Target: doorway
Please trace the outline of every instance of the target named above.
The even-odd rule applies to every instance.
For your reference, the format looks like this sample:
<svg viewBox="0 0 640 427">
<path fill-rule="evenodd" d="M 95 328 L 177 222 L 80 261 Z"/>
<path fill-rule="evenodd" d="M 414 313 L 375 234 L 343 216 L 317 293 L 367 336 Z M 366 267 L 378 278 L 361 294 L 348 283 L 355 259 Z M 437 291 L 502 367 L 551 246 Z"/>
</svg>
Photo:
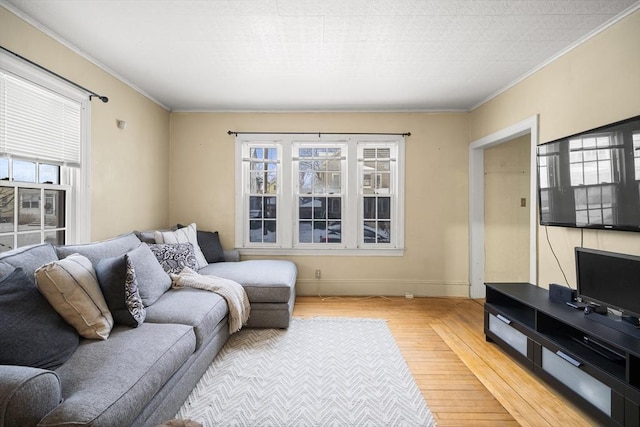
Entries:
<svg viewBox="0 0 640 427">
<path fill-rule="evenodd" d="M 537 221 L 536 208 L 537 204 L 536 181 L 536 151 L 538 140 L 538 116 L 536 115 L 471 143 L 469 157 L 469 266 L 470 298 L 485 298 L 485 292 L 485 189 L 485 170 L 484 151 L 489 148 L 529 134 L 530 171 L 528 205 L 529 209 L 529 276 L 528 281 L 533 284 L 537 284 Z"/>
</svg>

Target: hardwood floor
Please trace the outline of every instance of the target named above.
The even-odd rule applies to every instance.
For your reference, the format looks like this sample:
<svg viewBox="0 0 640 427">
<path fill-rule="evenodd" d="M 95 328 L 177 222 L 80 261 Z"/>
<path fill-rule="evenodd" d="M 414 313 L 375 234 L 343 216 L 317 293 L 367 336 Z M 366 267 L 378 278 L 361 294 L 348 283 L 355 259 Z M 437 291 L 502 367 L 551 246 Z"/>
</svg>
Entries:
<svg viewBox="0 0 640 427">
<path fill-rule="evenodd" d="M 426 401 L 440 426 L 594 426 L 596 422 L 492 344 L 485 341 L 483 329 L 483 307 L 481 301 L 456 298 L 429 298 L 373 297 L 369 298 L 329 297 L 297 297 L 294 317 L 326 316 L 380 318 L 385 319 Z"/>
</svg>

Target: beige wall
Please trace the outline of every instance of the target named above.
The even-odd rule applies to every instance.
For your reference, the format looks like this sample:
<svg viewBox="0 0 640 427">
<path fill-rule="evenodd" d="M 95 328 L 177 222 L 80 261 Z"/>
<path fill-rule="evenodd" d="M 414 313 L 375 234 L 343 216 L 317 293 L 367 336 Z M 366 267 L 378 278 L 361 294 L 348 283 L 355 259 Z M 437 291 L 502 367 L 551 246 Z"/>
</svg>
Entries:
<svg viewBox="0 0 640 427">
<path fill-rule="evenodd" d="M 530 150 L 530 135 L 523 136 L 489 148 L 484 151 L 484 163 L 485 227 L 484 231 L 485 245 L 485 282 L 529 282 L 529 214 Z M 521 206 L 521 201 L 524 197 L 526 206 Z"/>
<path fill-rule="evenodd" d="M 228 130 L 272 132 L 299 131 L 348 132 L 412 132 L 406 143 L 406 171 L 405 254 L 401 257 L 306 256 L 286 257 L 295 261 L 299 269 L 298 289 L 300 294 L 347 295 L 367 295 L 371 294 L 404 295 L 406 291 L 419 295 L 468 295 L 468 183 L 468 113 L 429 114 L 425 113 L 384 113 L 374 114 L 342 113 L 275 114 L 225 113 L 172 113 L 171 118 L 171 222 L 196 222 L 201 229 L 219 230 L 224 247 L 232 247 L 234 243 L 235 193 L 234 137 L 226 134 Z M 322 280 L 315 280 L 312 273 L 317 269 L 322 269 Z"/>
<path fill-rule="evenodd" d="M 0 45 L 21 55 L 85 87 L 109 97 L 107 104 L 95 99 L 91 103 L 92 112 L 91 117 L 91 240 L 98 240 L 136 229 L 164 226 L 168 223 L 169 143 L 169 112 L 156 104 L 5 9 L 0 6 Z M 117 118 L 128 122 L 127 130 L 119 130 L 116 125 Z"/>
<path fill-rule="evenodd" d="M 470 141 L 476 140 L 534 115 L 539 114 L 539 142 L 545 142 L 640 114 L 640 12 L 635 12 L 488 102 L 470 113 Z M 550 282 L 565 283 L 575 287 L 575 272 L 573 248 L 581 244 L 581 234 L 579 230 L 555 227 L 538 229 L 538 283 L 546 287 Z M 584 230 L 584 246 L 633 254 L 640 254 L 640 233 Z M 553 257 L 552 247 L 560 261 L 560 268 Z M 549 236 L 550 246 L 547 242 L 546 231 Z"/>
</svg>

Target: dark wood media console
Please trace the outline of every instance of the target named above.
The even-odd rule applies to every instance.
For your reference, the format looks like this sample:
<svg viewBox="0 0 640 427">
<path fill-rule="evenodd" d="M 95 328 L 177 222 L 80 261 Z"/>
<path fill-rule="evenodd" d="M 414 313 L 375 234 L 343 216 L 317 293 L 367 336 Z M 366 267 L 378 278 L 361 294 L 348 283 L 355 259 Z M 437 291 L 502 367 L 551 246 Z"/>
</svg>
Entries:
<svg viewBox="0 0 640 427">
<path fill-rule="evenodd" d="M 640 342 L 632 325 L 624 325 L 620 328 L 613 327 L 612 321 L 594 321 L 591 316 L 603 316 L 593 313 L 588 315 L 563 303 L 550 300 L 548 291 L 527 283 L 486 283 L 486 295 L 484 329 L 487 341 L 494 342 L 510 355 L 521 362 L 543 379 L 569 397 L 582 408 L 606 425 L 640 427 Z"/>
</svg>

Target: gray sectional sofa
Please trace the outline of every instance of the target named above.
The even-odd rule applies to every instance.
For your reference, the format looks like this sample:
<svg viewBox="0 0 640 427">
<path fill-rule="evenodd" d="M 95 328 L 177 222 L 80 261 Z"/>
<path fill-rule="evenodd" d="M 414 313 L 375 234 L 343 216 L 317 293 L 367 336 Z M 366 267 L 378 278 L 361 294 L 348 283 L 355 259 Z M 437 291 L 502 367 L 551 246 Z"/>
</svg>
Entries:
<svg viewBox="0 0 640 427">
<path fill-rule="evenodd" d="M 133 263 L 137 282 L 144 305 L 145 319 L 136 327 L 115 321 L 107 339 L 89 339 L 73 335 L 75 331 L 53 314 L 46 320 L 38 320 L 40 325 L 46 324 L 51 330 L 35 325 L 33 334 L 23 332 L 30 315 L 37 316 L 47 311 L 31 277 L 40 266 L 78 253 L 90 260 L 96 270 L 104 259 L 135 258 L 136 251 L 146 251 L 145 245 L 136 234 L 132 233 L 109 240 L 83 245 L 64 246 L 38 245 L 0 254 L 0 310 L 5 309 L 5 331 L 0 333 L 0 346 L 9 346 L 9 350 L 0 348 L 0 356 L 12 358 L 26 357 L 26 367 L 18 363 L 5 364 L 0 358 L 0 426 L 155 426 L 173 417 L 229 337 L 228 317 L 229 309 L 224 299 L 216 293 L 191 288 L 175 289 L 167 287 L 165 277 L 159 279 L 157 266 Z M 251 305 L 248 327 L 288 328 L 295 299 L 296 265 L 288 261 L 238 261 L 237 254 L 225 253 L 232 261 L 210 263 L 198 271 L 202 274 L 210 274 L 234 280 L 244 286 Z M 8 335 L 7 329 L 15 328 L 14 337 Z M 35 314 L 30 312 L 30 306 L 39 307 Z M 25 294 L 16 298 L 16 291 Z M 12 297 L 17 303 L 8 304 Z"/>
</svg>

